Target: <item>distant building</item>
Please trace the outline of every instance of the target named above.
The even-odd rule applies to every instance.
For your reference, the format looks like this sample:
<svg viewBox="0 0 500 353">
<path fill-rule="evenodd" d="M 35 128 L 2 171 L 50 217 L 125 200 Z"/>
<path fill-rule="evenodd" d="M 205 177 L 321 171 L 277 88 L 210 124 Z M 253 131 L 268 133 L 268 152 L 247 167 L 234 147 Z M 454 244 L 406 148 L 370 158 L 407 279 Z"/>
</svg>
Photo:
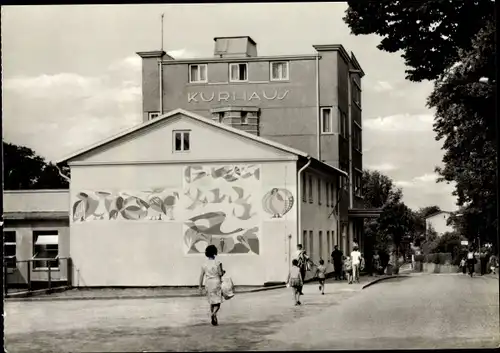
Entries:
<svg viewBox="0 0 500 353">
<path fill-rule="evenodd" d="M 440 236 L 447 232 L 451 232 L 455 230 L 451 225 L 447 225 L 447 222 L 452 212 L 444 211 L 440 211 L 430 215 L 426 217 L 425 222 L 426 220 L 426 232 L 432 227 L 436 232 Z"/>
</svg>

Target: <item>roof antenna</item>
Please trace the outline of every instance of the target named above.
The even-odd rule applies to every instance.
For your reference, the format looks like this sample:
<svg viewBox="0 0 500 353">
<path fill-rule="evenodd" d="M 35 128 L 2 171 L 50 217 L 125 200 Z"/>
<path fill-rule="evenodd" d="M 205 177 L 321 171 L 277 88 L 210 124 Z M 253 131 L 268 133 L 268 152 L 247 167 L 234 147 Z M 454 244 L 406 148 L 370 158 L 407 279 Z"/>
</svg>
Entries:
<svg viewBox="0 0 500 353">
<path fill-rule="evenodd" d="M 164 13 L 162 13 L 161 16 L 161 51 L 163 51 L 163 31 L 164 33 L 163 27 Z"/>
</svg>

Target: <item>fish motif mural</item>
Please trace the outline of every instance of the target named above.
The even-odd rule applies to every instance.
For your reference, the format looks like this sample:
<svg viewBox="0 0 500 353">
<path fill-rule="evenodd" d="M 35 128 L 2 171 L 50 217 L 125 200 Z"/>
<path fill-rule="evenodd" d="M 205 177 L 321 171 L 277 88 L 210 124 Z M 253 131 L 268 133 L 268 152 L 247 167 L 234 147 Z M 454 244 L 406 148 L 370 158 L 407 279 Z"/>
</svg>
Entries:
<svg viewBox="0 0 500 353">
<path fill-rule="evenodd" d="M 264 211 L 272 216 L 272 218 L 281 218 L 287 213 L 291 210 L 294 204 L 294 198 L 292 193 L 288 189 L 282 188 L 272 188 L 269 192 L 265 194 L 262 200 L 262 207 Z"/>
</svg>

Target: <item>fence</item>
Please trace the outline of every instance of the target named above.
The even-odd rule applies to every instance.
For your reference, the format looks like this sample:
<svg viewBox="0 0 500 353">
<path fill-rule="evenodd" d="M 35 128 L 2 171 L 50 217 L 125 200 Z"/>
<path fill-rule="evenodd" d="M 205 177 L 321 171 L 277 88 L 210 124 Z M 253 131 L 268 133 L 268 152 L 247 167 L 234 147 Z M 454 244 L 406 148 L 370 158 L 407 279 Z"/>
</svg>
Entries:
<svg viewBox="0 0 500 353">
<path fill-rule="evenodd" d="M 14 291 L 31 291 L 39 289 L 50 289 L 61 286 L 71 286 L 71 275 L 72 271 L 71 266 L 71 258 L 37 258 L 26 260 L 15 260 L 15 267 L 13 262 L 4 262 L 4 295 Z"/>
</svg>

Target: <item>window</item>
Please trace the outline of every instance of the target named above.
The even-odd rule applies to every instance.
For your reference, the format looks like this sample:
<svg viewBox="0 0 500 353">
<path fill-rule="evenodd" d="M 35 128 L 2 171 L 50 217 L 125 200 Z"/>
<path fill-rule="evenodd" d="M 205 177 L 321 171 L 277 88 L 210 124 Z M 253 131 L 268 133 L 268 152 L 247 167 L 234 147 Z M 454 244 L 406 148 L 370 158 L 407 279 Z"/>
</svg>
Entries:
<svg viewBox="0 0 500 353">
<path fill-rule="evenodd" d="M 319 241 L 319 259 L 322 259 L 323 257 L 323 232 L 321 231 L 320 230 L 318 235 Z"/>
<path fill-rule="evenodd" d="M 339 113 L 340 117 L 339 122 L 339 134 L 345 138 L 348 138 L 348 125 L 347 114 L 344 112 L 340 110 Z"/>
<path fill-rule="evenodd" d="M 207 78 L 207 64 L 192 64 L 194 65 L 189 65 L 189 82 L 192 83 L 206 83 L 208 79 Z"/>
<path fill-rule="evenodd" d="M 345 190 L 348 190 L 348 176 L 341 175 L 340 177 L 341 179 L 341 188 Z M 340 165 L 340 169 L 345 172 L 347 172 L 348 168 L 347 164 L 345 163 L 341 163 Z"/>
<path fill-rule="evenodd" d="M 332 108 L 321 108 L 321 129 L 322 133 L 332 133 L 333 131 L 333 119 Z"/>
<path fill-rule="evenodd" d="M 247 81 L 248 79 L 248 73 L 247 75 L 248 68 L 248 64 L 246 63 L 233 63 L 229 65 L 230 71 L 230 81 L 232 82 Z"/>
<path fill-rule="evenodd" d="M 361 141 L 362 135 L 362 131 L 358 124 L 354 123 L 353 126 L 353 145 L 356 150 L 361 151 L 362 149 L 362 145 Z"/>
<path fill-rule="evenodd" d="M 247 125 L 248 123 L 248 113 L 242 111 L 241 114 L 241 124 L 243 125 Z"/>
<path fill-rule="evenodd" d="M 307 200 L 306 180 L 306 174 L 302 174 L 302 198 L 303 202 L 306 202 Z"/>
<path fill-rule="evenodd" d="M 174 131 L 174 151 L 177 152 L 183 152 L 190 151 L 190 131 Z"/>
<path fill-rule="evenodd" d="M 14 231 L 5 231 L 3 232 L 4 236 L 4 257 L 5 263 L 7 268 L 16 268 L 16 232 Z"/>
<path fill-rule="evenodd" d="M 353 100 L 357 105 L 361 106 L 361 90 L 354 84 L 350 87 L 352 87 L 352 96 Z"/>
<path fill-rule="evenodd" d="M 330 231 L 328 231 L 326 232 L 327 240 L 327 254 L 326 258 L 328 259 L 330 256 L 330 252 L 332 251 L 331 242 Z"/>
<path fill-rule="evenodd" d="M 321 205 L 322 204 L 321 195 L 321 190 L 322 192 L 321 187 L 322 181 L 319 177 L 317 180 L 318 199 L 318 205 Z"/>
<path fill-rule="evenodd" d="M 148 120 L 152 120 L 158 118 L 160 114 L 159 112 L 149 112 L 148 115 Z"/>
<path fill-rule="evenodd" d="M 310 257 L 314 256 L 313 255 L 314 247 L 314 238 L 313 240 L 314 234 L 312 230 L 310 231 L 309 232 L 309 238 L 308 242 L 309 248 L 307 251 L 308 251 Z"/>
<path fill-rule="evenodd" d="M 276 81 L 289 80 L 289 63 L 287 62 L 271 62 L 271 79 L 272 81 Z"/>
<path fill-rule="evenodd" d="M 49 266 L 52 268 L 59 268 L 58 251 L 58 231 L 53 230 L 51 231 L 33 231 L 33 259 L 41 259 L 33 262 L 33 268 L 48 268 Z"/>
<path fill-rule="evenodd" d="M 335 201 L 336 203 L 334 195 L 334 188 L 336 187 L 335 183 L 331 183 L 330 186 L 331 186 L 330 189 L 330 199 L 331 201 L 330 206 L 333 207 L 335 206 Z"/>
<path fill-rule="evenodd" d="M 218 115 L 218 122 L 221 123 L 224 121 L 225 116 L 225 112 L 219 112 Z"/>
<path fill-rule="evenodd" d="M 312 203 L 313 201 L 313 180 L 311 175 L 308 175 L 308 188 L 309 194 L 308 192 L 309 199 L 309 203 Z"/>
<path fill-rule="evenodd" d="M 362 178 L 360 173 L 358 172 L 357 171 L 355 178 L 355 195 L 359 197 L 363 196 L 362 195 Z"/>
<path fill-rule="evenodd" d="M 328 182 L 325 183 L 326 189 L 326 207 L 330 207 L 330 183 Z"/>
<path fill-rule="evenodd" d="M 302 246 L 303 244 L 303 249 L 306 250 L 307 250 L 307 236 L 308 232 L 309 231 L 305 230 L 303 232 L 303 242 Z"/>
</svg>

